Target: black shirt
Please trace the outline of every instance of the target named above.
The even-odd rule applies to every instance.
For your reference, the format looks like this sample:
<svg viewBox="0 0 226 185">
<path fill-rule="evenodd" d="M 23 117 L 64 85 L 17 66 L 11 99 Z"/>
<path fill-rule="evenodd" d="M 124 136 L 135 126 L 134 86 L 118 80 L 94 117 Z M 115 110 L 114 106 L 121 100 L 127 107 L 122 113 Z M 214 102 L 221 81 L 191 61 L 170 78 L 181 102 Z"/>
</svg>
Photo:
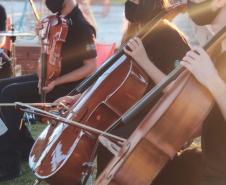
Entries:
<svg viewBox="0 0 226 185">
<path fill-rule="evenodd" d="M 169 73 L 175 68 L 176 62 L 181 60 L 190 49 L 183 35 L 179 32 L 170 24 L 166 21 L 162 21 L 160 25 L 155 28 L 147 37 L 143 42 L 147 53 L 149 58 L 154 64 L 160 70 L 167 75 Z M 139 124 L 140 122 L 144 117 L 150 110 L 151 108 L 156 102 L 160 97 L 161 96 L 157 97 L 156 97 L 154 101 L 149 105 L 138 115 L 134 121 L 133 121 L 135 125 Z M 155 86 L 156 85 L 155 83 L 151 81 L 150 84 L 151 84 L 151 88 Z"/>
<path fill-rule="evenodd" d="M 204 174 L 206 176 L 212 177 L 216 177 L 222 179 L 222 178 L 226 180 L 226 122 L 223 117 L 219 108 L 216 104 L 214 106 L 210 113 L 205 120 L 203 125 L 202 136 L 202 146 L 205 169 Z M 225 63 L 226 59 L 226 52 L 225 52 L 217 59 L 217 63 Z"/>
<path fill-rule="evenodd" d="M 186 41 L 182 35 L 169 24 L 167 22 L 163 21 L 160 25 L 155 28 L 152 32 L 147 35 L 143 42 L 147 53 L 150 60 L 163 72 L 167 74 L 175 68 L 175 60 L 181 60 L 190 49 Z M 140 123 L 144 117 L 150 110 L 159 97 L 157 97 L 155 101 L 154 101 L 146 107 L 130 122 L 125 124 L 121 123 L 111 131 L 111 133 L 124 138 L 128 138 Z M 97 174 L 99 175 L 106 166 L 110 160 L 114 156 L 101 145 L 99 145 L 98 150 L 97 166 L 98 166 Z M 154 82 L 151 82 L 151 87 L 155 86 Z"/>
<path fill-rule="evenodd" d="M 152 31 L 148 35 L 144 40 L 143 43 L 149 58 L 155 65 L 157 67 L 164 73 L 167 74 L 172 71 L 175 67 L 175 62 L 179 60 L 180 61 L 190 49 L 183 35 L 182 35 L 173 27 L 166 21 L 162 21 L 160 25 L 158 26 Z M 128 124 L 123 129 L 124 126 L 120 126 L 121 128 L 117 129 L 111 133 L 124 137 L 129 137 L 130 135 L 134 130 L 147 113 L 149 112 L 151 108 L 154 104 L 159 98 L 158 96 L 155 101 L 154 101 L 143 110 L 139 115 L 135 117 L 133 121 Z M 150 81 L 151 87 L 155 86 L 154 82 Z"/>
<path fill-rule="evenodd" d="M 68 34 L 66 40 L 67 41 L 63 44 L 62 51 L 62 68 L 61 75 L 68 73 L 83 66 L 83 62 L 85 59 L 94 58 L 96 57 L 96 50 L 94 42 L 95 36 L 95 29 L 87 22 L 77 5 L 72 11 L 71 13 L 66 16 L 66 18 L 68 21 L 69 27 Z"/>
<path fill-rule="evenodd" d="M 176 60 L 180 60 L 185 56 L 186 52 L 190 49 L 183 35 L 177 30 L 168 22 L 166 21 L 162 21 L 162 23 L 153 30 L 144 41 L 144 45 L 150 59 L 155 65 L 157 67 L 163 72 L 167 74 L 174 69 Z"/>
</svg>

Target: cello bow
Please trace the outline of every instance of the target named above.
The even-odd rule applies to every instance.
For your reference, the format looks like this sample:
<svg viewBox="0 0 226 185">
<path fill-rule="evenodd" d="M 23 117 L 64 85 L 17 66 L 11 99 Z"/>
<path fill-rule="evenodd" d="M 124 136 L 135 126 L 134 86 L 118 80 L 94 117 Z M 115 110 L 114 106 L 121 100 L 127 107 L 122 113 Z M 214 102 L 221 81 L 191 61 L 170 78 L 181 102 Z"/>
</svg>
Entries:
<svg viewBox="0 0 226 185">
<path fill-rule="evenodd" d="M 41 43 L 41 61 L 40 59 L 41 67 L 41 72 L 40 74 L 41 78 L 40 76 L 41 83 L 40 83 L 41 102 L 46 102 L 46 93 L 42 90 L 45 84 L 46 78 L 46 68 L 47 54 L 45 46 L 44 39 L 43 37 L 39 36 L 39 39 Z M 37 23 L 38 22 L 42 19 L 41 18 L 38 12 L 37 8 L 36 8 L 33 0 L 29 0 L 30 6 L 31 4 L 32 11 L 35 17 Z"/>
</svg>

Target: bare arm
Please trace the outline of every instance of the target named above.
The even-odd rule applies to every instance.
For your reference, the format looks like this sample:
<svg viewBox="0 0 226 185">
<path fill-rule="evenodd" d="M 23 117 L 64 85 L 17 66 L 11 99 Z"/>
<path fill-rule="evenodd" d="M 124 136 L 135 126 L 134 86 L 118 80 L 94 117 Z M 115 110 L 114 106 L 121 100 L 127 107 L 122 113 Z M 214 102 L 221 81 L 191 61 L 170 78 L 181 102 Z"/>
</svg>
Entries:
<svg viewBox="0 0 226 185">
<path fill-rule="evenodd" d="M 201 84 L 202 84 L 210 91 L 221 110 L 222 114 L 226 121 L 226 86 L 225 82 L 221 79 L 215 67 L 207 53 L 200 47 L 195 47 L 194 50 L 196 51 L 189 51 L 183 59 L 184 60 L 180 63 L 189 70 Z"/>
<path fill-rule="evenodd" d="M 56 86 L 67 83 L 71 82 L 78 81 L 88 76 L 93 72 L 96 70 L 96 58 L 94 58 L 90 59 L 84 60 L 84 65 L 81 67 L 72 71 L 72 72 L 66 74 L 61 76 L 54 80 L 49 83 L 48 86 L 44 87 L 43 86 L 43 90 L 47 93 L 54 89 Z"/>
<path fill-rule="evenodd" d="M 136 38 L 132 39 L 128 42 L 128 46 L 131 50 L 131 51 L 125 48 L 124 50 L 126 54 L 127 54 L 133 58 L 145 71 L 150 77 L 154 82 L 156 84 L 160 82 L 166 75 L 153 64 L 148 57 L 142 42 L 139 38 L 135 37 Z"/>
<path fill-rule="evenodd" d="M 209 89 L 216 101 L 219 106 L 219 107 L 221 110 L 223 116 L 226 121 L 226 85 L 224 81 L 218 76 L 220 75 L 216 75 L 214 80 L 214 83 L 213 84 L 209 84 L 207 88 Z"/>
<path fill-rule="evenodd" d="M 84 61 L 84 65 L 81 67 L 71 72 L 66 74 L 59 77 L 54 81 L 56 81 L 56 85 L 58 85 L 66 83 L 80 80 L 88 76 L 93 72 L 96 70 L 96 59 L 94 58 L 90 59 Z"/>
</svg>

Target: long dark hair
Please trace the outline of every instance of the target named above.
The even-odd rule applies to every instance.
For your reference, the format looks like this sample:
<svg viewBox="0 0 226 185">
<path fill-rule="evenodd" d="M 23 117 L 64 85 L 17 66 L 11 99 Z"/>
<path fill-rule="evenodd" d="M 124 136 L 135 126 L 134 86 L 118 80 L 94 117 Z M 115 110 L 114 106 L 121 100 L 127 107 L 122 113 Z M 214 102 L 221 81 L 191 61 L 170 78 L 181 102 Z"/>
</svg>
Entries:
<svg viewBox="0 0 226 185">
<path fill-rule="evenodd" d="M 7 17 L 6 12 L 4 7 L 0 4 L 0 31 L 5 31 L 6 29 L 6 21 Z"/>
<path fill-rule="evenodd" d="M 137 14 L 136 16 L 140 17 L 139 23 L 146 23 L 158 14 L 161 10 L 165 9 L 167 1 L 163 0 L 140 0 L 138 6 L 138 11 L 135 13 Z"/>
<path fill-rule="evenodd" d="M 132 23 L 128 22 L 128 26 L 125 33 L 124 34 L 122 39 L 122 43 L 124 43 L 128 41 L 128 39 L 135 35 L 142 26 L 152 19 L 161 11 L 165 9 L 170 6 L 170 4 L 168 0 L 140 0 L 139 3 L 139 9 L 136 13 L 140 18 L 140 20 L 136 22 Z"/>
</svg>

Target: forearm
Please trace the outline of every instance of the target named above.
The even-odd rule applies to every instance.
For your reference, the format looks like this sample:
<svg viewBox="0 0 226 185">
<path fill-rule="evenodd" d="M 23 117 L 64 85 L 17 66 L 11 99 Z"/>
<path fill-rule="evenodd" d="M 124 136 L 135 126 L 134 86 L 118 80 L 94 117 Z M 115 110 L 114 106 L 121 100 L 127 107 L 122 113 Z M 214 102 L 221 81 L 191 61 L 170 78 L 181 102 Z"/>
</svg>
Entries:
<svg viewBox="0 0 226 185">
<path fill-rule="evenodd" d="M 153 64 L 149 59 L 150 58 L 145 58 L 141 59 L 142 61 L 143 62 L 138 62 L 139 64 L 145 71 L 153 81 L 156 84 L 158 84 L 166 75 Z"/>
<path fill-rule="evenodd" d="M 214 98 L 219 107 L 224 118 L 226 121 L 226 85 L 224 81 L 218 76 L 216 76 L 213 81 L 212 80 L 211 84 L 208 84 L 207 86 Z"/>
<path fill-rule="evenodd" d="M 71 72 L 66 74 L 59 77 L 55 80 L 57 86 L 58 85 L 59 85 L 72 82 L 78 81 L 82 79 L 83 79 L 88 76 L 93 72 L 94 72 L 96 68 L 95 63 L 95 61 L 93 61 L 93 64 L 89 65 L 85 65 Z"/>
</svg>

